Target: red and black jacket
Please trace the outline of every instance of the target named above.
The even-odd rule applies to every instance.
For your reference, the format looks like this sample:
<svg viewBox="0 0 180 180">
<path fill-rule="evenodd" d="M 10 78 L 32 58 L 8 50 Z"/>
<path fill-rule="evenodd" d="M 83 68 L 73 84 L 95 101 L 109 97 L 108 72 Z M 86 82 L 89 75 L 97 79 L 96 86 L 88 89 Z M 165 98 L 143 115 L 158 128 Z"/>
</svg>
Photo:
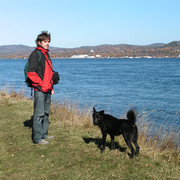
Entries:
<svg viewBox="0 0 180 180">
<path fill-rule="evenodd" d="M 49 57 L 48 50 L 46 50 L 40 47 L 37 47 L 31 54 L 28 60 L 29 65 L 28 66 L 28 70 L 27 74 L 28 76 L 31 80 L 33 82 L 32 85 L 33 86 L 35 90 L 44 92 L 45 93 L 50 93 L 53 87 L 53 82 L 52 78 L 53 74 L 52 67 L 52 63 Z M 40 57 L 37 51 L 40 51 L 41 55 Z"/>
</svg>

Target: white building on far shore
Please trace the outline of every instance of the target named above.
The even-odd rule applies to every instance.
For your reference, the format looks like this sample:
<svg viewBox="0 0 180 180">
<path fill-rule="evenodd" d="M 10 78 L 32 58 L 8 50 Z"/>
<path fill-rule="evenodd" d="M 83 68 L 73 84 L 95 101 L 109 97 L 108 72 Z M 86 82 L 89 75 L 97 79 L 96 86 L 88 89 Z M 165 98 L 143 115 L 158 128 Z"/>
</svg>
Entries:
<svg viewBox="0 0 180 180">
<path fill-rule="evenodd" d="M 86 54 L 81 54 L 83 55 L 74 55 L 70 57 L 73 58 L 101 58 L 101 55 L 94 55 L 96 56 L 92 55 L 90 56 Z"/>
<path fill-rule="evenodd" d="M 85 54 L 81 54 L 83 55 L 74 55 L 70 57 L 72 58 L 89 58 L 89 55 Z"/>
<path fill-rule="evenodd" d="M 101 58 L 101 55 L 96 55 L 96 58 Z"/>
</svg>

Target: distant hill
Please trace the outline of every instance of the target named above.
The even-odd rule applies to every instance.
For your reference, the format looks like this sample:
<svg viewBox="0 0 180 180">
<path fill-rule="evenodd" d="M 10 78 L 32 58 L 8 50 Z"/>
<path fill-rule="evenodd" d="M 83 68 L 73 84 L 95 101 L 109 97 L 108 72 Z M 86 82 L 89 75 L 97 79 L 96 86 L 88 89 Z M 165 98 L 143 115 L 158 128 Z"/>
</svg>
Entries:
<svg viewBox="0 0 180 180">
<path fill-rule="evenodd" d="M 167 44 L 161 43 L 155 43 L 153 44 L 147 45 L 147 47 L 162 47 L 166 45 Z"/>
<path fill-rule="evenodd" d="M 18 52 L 19 53 L 29 52 L 33 50 L 33 48 L 28 46 L 20 45 L 3 45 L 5 46 L 0 46 L 0 55 L 3 54 L 13 54 Z"/>
<path fill-rule="evenodd" d="M 148 45 L 138 45 L 120 44 L 114 45 L 106 44 L 95 46 L 84 46 L 76 48 L 66 48 L 50 47 L 50 54 L 52 58 L 68 58 L 72 56 L 73 55 L 86 54 L 90 56 L 100 55 L 102 57 L 124 57 L 128 56 L 137 57 L 144 57 L 148 56 L 157 57 L 179 57 L 180 53 L 180 41 L 173 41 L 167 44 L 161 43 L 156 43 Z M 9 58 L 28 58 L 30 54 L 34 49 L 35 47 L 26 46 L 21 44 L 19 45 L 8 45 L 0 46 L 0 58 L 8 59 Z"/>
<path fill-rule="evenodd" d="M 173 41 L 165 45 L 165 47 L 180 47 L 180 41 Z"/>
<path fill-rule="evenodd" d="M 23 45 L 3 45 L 5 46 L 0 46 L 0 55 L 3 54 L 9 54 L 24 53 L 22 54 L 27 53 L 31 53 L 35 48 L 36 47 L 32 47 Z M 61 48 L 52 47 L 49 49 L 54 50 L 60 50 Z"/>
</svg>

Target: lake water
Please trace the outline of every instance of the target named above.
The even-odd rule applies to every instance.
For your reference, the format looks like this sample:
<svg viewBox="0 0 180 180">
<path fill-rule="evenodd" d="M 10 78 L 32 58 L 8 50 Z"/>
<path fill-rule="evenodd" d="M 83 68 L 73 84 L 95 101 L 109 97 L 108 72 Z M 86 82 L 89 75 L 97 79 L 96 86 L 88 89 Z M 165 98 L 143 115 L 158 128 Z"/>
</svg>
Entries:
<svg viewBox="0 0 180 180">
<path fill-rule="evenodd" d="M 103 109 L 107 112 L 117 117 L 118 117 L 130 107 L 135 107 L 139 112 L 143 110 L 149 112 L 154 111 L 150 117 L 150 121 L 153 120 L 157 125 L 166 124 L 173 125 L 176 131 L 180 131 L 180 113 L 179 115 L 180 107 L 180 59 L 52 59 L 53 63 L 54 69 L 60 73 L 61 79 L 59 84 L 55 86 L 55 93 L 52 97 L 54 100 L 61 103 L 65 99 L 67 99 L 71 102 L 79 103 L 80 107 L 86 107 L 95 106 L 97 110 Z M 25 86 L 24 79 L 24 66 L 27 60 L 15 59 L 6 60 L 0 59 L 0 87 L 3 88 L 7 83 L 9 87 L 14 87 L 18 92 L 22 87 L 29 97 L 30 89 Z"/>
</svg>

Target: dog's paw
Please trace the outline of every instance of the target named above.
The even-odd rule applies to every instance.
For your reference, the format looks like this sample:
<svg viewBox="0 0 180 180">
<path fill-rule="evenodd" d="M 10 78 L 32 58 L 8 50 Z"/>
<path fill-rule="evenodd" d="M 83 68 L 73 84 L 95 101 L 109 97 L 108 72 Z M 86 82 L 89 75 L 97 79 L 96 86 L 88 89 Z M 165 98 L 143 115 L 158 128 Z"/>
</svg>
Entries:
<svg viewBox="0 0 180 180">
<path fill-rule="evenodd" d="M 114 145 L 110 147 L 110 150 L 115 150 L 116 149 L 115 145 Z"/>
<path fill-rule="evenodd" d="M 102 148 L 100 149 L 100 153 L 102 153 L 106 150 L 103 148 Z"/>
<path fill-rule="evenodd" d="M 135 156 L 130 153 L 128 153 L 129 158 L 131 159 L 135 158 L 133 157 Z"/>
</svg>

